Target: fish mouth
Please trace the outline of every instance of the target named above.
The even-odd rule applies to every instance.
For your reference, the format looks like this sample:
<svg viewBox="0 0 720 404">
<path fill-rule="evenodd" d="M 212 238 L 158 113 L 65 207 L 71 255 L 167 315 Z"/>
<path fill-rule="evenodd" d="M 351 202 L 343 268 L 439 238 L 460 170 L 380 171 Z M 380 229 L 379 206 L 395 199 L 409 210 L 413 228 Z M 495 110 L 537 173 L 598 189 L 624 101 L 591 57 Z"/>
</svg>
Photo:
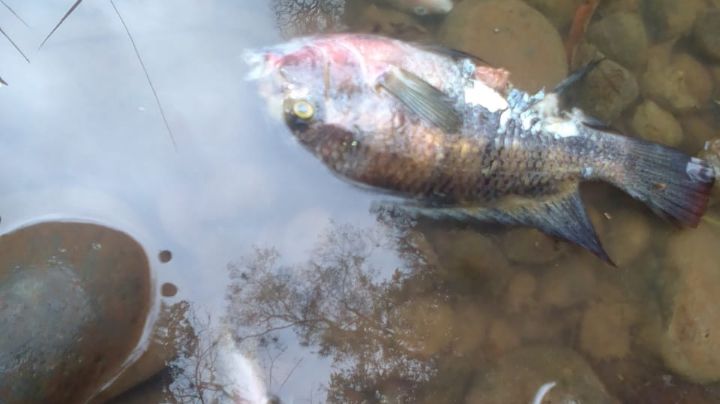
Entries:
<svg viewBox="0 0 720 404">
<path fill-rule="evenodd" d="M 270 76 L 274 68 L 272 61 L 273 55 L 270 51 L 263 49 L 248 49 L 243 51 L 242 58 L 249 69 L 245 76 L 245 81 L 255 81 Z"/>
<path fill-rule="evenodd" d="M 266 110 L 271 119 L 278 121 L 284 121 L 283 105 L 286 97 L 284 90 L 285 80 L 281 77 L 279 68 L 282 57 L 282 55 L 269 49 L 248 49 L 243 52 L 242 57 L 248 68 L 248 71 L 245 75 L 245 80 L 257 82 L 258 95 L 264 100 Z"/>
</svg>

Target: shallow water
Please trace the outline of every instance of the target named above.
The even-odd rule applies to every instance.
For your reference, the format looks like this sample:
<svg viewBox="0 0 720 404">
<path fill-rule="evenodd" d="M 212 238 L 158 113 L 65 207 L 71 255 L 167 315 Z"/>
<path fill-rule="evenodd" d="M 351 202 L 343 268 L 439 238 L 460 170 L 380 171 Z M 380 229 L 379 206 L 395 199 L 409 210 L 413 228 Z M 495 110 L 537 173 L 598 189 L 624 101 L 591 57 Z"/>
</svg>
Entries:
<svg viewBox="0 0 720 404">
<path fill-rule="evenodd" d="M 115 2 L 133 36 L 165 112 L 172 135 L 167 131 L 151 89 L 111 3 L 84 1 L 41 50 L 37 46 L 70 5 L 59 2 L 8 2 L 30 25 L 29 29 L 0 9 L 0 25 L 29 54 L 29 65 L 5 42 L 0 48 L 0 76 L 11 85 L 0 89 L 0 134 L 6 155 L 0 160 L 0 230 L 4 233 L 43 219 L 93 221 L 127 232 L 145 247 L 152 271 L 151 311 L 133 359 L 149 346 L 159 359 L 128 367 L 97 399 L 119 402 L 226 402 L 232 392 L 251 402 L 269 394 L 284 402 L 502 402 L 500 391 L 534 392 L 554 377 L 541 371 L 516 382 L 502 376 L 508 353 L 543 344 L 572 349 L 599 385 L 563 386 L 577 397 L 614 397 L 623 402 L 720 402 L 718 388 L 685 380 L 662 362 L 668 308 L 663 302 L 671 259 L 666 257 L 669 241 L 679 233 L 625 196 L 600 185 L 583 189 L 605 245 L 622 268 L 613 270 L 582 250 L 529 231 L 470 227 L 428 222 L 413 223 L 370 208 L 381 197 L 340 181 L 294 142 L 282 124 L 269 118 L 252 84 L 244 80 L 243 49 L 275 43 L 290 35 L 332 28 L 340 21 L 338 2 L 326 2 L 322 19 L 299 25 L 264 1 L 131 0 Z M 717 229 L 703 223 L 701 245 L 687 254 L 711 257 Z M 708 125 L 717 137 L 717 122 L 708 119 Z"/>
</svg>

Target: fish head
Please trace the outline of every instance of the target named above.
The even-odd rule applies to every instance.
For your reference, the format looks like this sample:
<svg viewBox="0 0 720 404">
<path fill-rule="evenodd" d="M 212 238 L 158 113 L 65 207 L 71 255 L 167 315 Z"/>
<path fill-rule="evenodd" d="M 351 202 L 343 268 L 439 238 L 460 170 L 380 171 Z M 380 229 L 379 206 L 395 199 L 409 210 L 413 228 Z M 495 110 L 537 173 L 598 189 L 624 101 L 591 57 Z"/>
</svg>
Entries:
<svg viewBox="0 0 720 404">
<path fill-rule="evenodd" d="M 335 132 L 322 131 L 325 133 L 349 133 L 359 128 L 370 130 L 381 123 L 388 112 L 382 112 L 383 99 L 373 85 L 379 73 L 361 52 L 361 48 L 354 46 L 344 36 L 312 37 L 295 39 L 277 46 L 262 49 L 247 51 L 245 57 L 252 70 L 247 77 L 259 82 L 258 90 L 267 103 L 270 114 L 284 121 L 295 135 L 329 127 L 336 128 Z"/>
</svg>

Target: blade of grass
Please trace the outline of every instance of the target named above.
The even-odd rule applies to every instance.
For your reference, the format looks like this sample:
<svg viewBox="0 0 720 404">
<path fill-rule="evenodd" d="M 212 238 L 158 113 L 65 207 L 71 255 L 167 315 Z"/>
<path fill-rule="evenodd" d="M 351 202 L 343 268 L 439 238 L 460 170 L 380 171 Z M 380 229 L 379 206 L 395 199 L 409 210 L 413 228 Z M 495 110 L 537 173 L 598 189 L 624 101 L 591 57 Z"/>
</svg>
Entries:
<svg viewBox="0 0 720 404">
<path fill-rule="evenodd" d="M 0 3 L 5 7 L 20 21 L 27 27 L 29 27 L 29 25 L 12 9 L 4 0 L 0 0 Z"/>
<path fill-rule="evenodd" d="M 115 11 L 129 38 L 139 62 L 141 66 L 157 104 L 159 110 L 173 146 L 176 151 L 177 149 L 177 145 L 173 134 L 156 90 L 151 80 L 150 76 L 141 56 L 136 44 L 129 30 L 129 29 L 120 13 L 113 0 L 109 0 Z"/>
<path fill-rule="evenodd" d="M 18 46 L 2 28 L 0 26 L 0 34 L 2 34 L 13 46 L 23 57 L 29 64 L 31 62 L 28 58 L 22 51 Z"/>
<path fill-rule="evenodd" d="M 83 0 L 76 0 L 75 2 L 54 27 L 51 31 L 45 38 L 40 45 L 39 48 L 42 48 L 44 45 L 50 38 L 55 32 L 78 6 L 79 6 L 82 1 Z"/>
</svg>

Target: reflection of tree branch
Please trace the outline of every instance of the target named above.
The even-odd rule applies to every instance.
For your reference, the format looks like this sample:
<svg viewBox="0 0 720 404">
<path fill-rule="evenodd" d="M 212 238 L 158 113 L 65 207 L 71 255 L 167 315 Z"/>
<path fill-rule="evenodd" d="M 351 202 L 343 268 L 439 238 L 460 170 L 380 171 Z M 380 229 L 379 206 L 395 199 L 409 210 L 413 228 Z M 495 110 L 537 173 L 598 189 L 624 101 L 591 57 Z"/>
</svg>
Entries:
<svg viewBox="0 0 720 404">
<path fill-rule="evenodd" d="M 278 389 L 278 392 L 281 391 L 286 382 L 288 381 L 291 376 L 298 367 L 303 360 L 303 358 L 300 358 L 291 369 L 288 373 Z"/>
<path fill-rule="evenodd" d="M 273 0 L 271 6 L 276 18 L 277 25 L 287 37 L 322 32 L 339 29 L 342 25 L 341 20 L 345 7 L 345 0 Z"/>
<path fill-rule="evenodd" d="M 392 233 L 356 229 L 351 226 L 333 224 L 328 232 L 321 236 L 307 263 L 289 267 L 278 266 L 280 255 L 273 249 L 256 249 L 254 253 L 229 266 L 231 284 L 228 288 L 228 313 L 226 321 L 232 325 L 238 340 L 262 339 L 291 328 L 302 345 L 317 345 L 319 354 L 332 357 L 335 370 L 331 377 L 328 397 L 340 402 L 378 402 L 380 392 L 394 382 L 409 402 L 421 392 L 421 387 L 435 377 L 439 358 L 445 354 L 433 347 L 431 353 L 424 349 L 425 340 L 408 329 L 407 313 L 404 308 L 416 303 L 408 301 L 418 294 L 417 285 L 423 285 L 439 300 L 445 299 L 442 288 L 435 280 L 430 266 L 403 231 Z M 375 252 L 387 253 L 387 246 L 391 246 L 408 266 L 396 269 L 383 281 L 373 266 Z M 274 367 L 279 356 L 268 353 L 271 383 L 276 373 Z M 298 361 L 283 382 L 282 387 L 299 365 Z"/>
</svg>

